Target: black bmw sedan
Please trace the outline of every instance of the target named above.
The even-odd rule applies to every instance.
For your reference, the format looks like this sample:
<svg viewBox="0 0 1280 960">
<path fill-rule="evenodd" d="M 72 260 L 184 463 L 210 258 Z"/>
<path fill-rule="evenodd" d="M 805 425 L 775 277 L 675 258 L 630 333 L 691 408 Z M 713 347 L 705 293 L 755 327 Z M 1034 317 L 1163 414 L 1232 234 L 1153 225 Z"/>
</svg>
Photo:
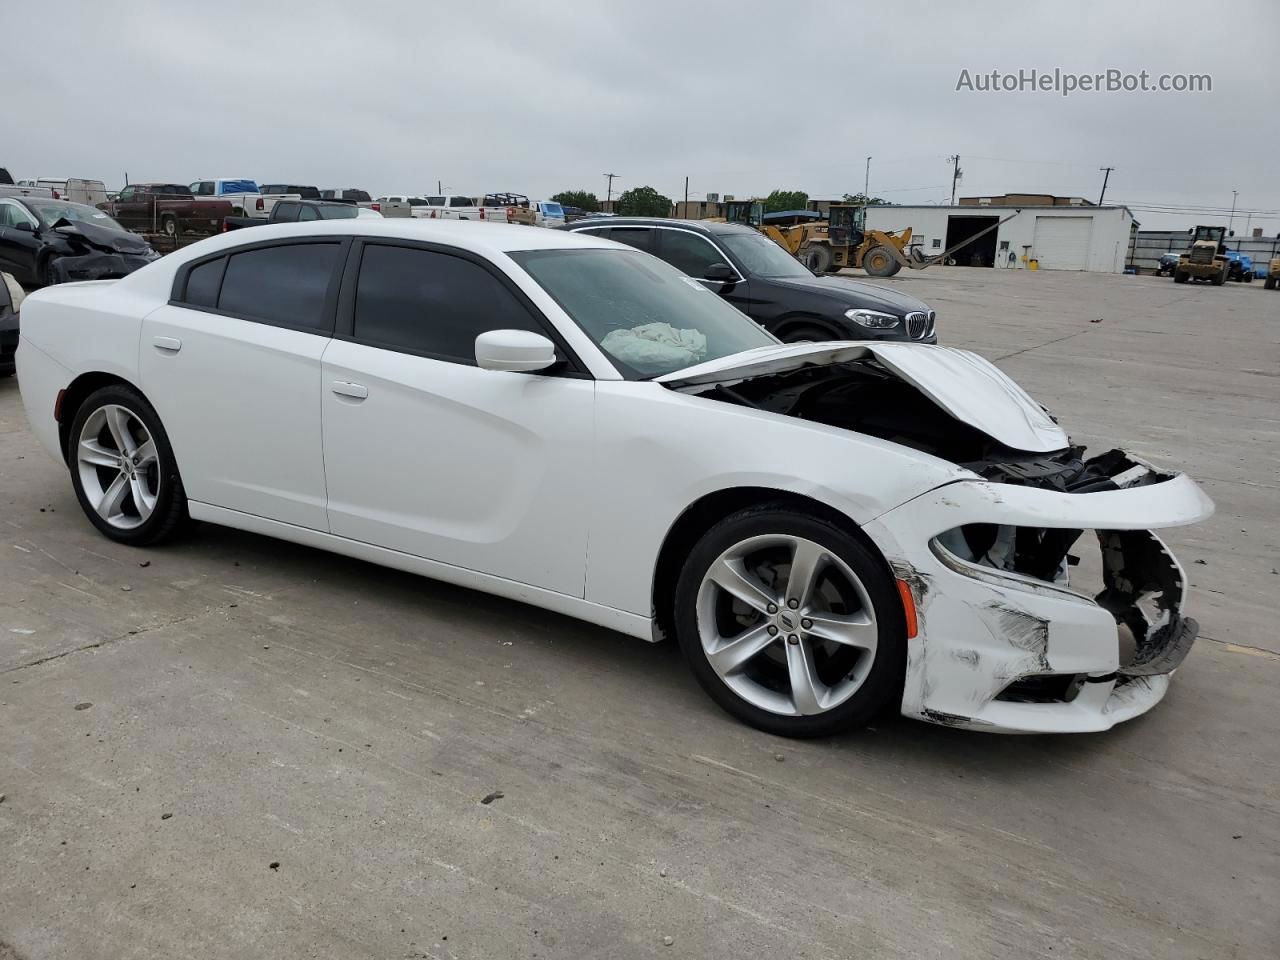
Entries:
<svg viewBox="0 0 1280 960">
<path fill-rule="evenodd" d="M 925 302 L 887 286 L 842 276 L 816 275 L 766 236 L 746 226 L 712 221 L 612 217 L 580 220 L 561 228 L 623 242 L 663 259 L 729 301 L 783 341 L 862 340 L 908 340 L 936 344 L 935 313 Z"/>
<path fill-rule="evenodd" d="M 39 197 L 0 197 L 0 272 L 9 273 L 26 286 L 45 286 L 64 281 L 120 278 L 155 260 L 159 256 L 142 237 L 128 231 L 101 210 L 82 204 Z"/>
</svg>

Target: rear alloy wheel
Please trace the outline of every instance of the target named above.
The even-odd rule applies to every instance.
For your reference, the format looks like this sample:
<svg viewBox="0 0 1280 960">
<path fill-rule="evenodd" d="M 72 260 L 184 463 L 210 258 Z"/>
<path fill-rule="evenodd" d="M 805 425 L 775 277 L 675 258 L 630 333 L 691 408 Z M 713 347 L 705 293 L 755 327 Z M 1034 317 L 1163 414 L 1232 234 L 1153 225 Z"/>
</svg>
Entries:
<svg viewBox="0 0 1280 960">
<path fill-rule="evenodd" d="M 724 709 L 749 724 L 778 735 L 801 737 L 823 736 L 866 723 L 880 711 L 901 698 L 904 651 L 901 601 L 885 567 L 859 540 L 830 523 L 780 506 L 747 509 L 724 520 L 698 542 L 685 566 L 677 589 L 676 612 L 677 634 L 684 653 L 701 685 Z"/>
<path fill-rule="evenodd" d="M 186 517 L 186 498 L 168 440 L 151 406 L 133 389 L 122 385 L 106 387 L 92 394 L 78 410 L 69 435 L 68 463 L 77 497 L 87 517 L 106 536 L 120 542 L 138 545 L 156 542 L 170 535 Z"/>
<path fill-rule="evenodd" d="M 899 271 L 901 266 L 890 250 L 883 245 L 878 245 L 867 252 L 863 259 L 863 269 L 870 276 L 881 278 L 891 277 Z"/>
</svg>

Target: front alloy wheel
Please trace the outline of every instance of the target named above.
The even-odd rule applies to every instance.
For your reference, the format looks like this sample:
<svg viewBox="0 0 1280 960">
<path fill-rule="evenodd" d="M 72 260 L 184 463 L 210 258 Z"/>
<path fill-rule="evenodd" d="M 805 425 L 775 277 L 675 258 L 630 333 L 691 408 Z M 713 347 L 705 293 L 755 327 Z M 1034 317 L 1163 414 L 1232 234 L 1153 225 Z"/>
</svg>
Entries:
<svg viewBox="0 0 1280 960">
<path fill-rule="evenodd" d="M 900 696 L 904 638 L 900 604 L 894 583 L 882 563 L 860 539 L 822 519 L 781 509 L 754 508 L 729 518 L 708 533 L 692 552 L 677 590 L 677 635 L 700 683 L 723 707 L 746 722 L 782 736 L 820 736 L 863 723 Z"/>
</svg>

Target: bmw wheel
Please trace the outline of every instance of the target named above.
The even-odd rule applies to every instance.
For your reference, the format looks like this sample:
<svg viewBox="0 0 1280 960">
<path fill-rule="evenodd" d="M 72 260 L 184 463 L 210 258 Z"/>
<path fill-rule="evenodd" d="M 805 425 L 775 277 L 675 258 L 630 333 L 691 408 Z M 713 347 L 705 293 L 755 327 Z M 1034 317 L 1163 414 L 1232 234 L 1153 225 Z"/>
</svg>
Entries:
<svg viewBox="0 0 1280 960">
<path fill-rule="evenodd" d="M 860 539 L 831 523 L 780 504 L 746 509 L 727 518 L 702 537 L 686 563 L 676 593 L 676 631 L 682 650 L 700 684 L 721 707 L 740 719 L 767 732 L 792 737 L 823 736 L 865 724 L 879 712 L 900 702 L 905 658 L 905 626 L 897 589 L 882 560 Z"/>
<path fill-rule="evenodd" d="M 68 437 L 67 459 L 76 495 L 87 517 L 108 538 L 135 546 L 158 542 L 170 536 L 186 518 L 186 497 L 169 441 L 154 410 L 136 390 L 122 384 L 105 387 L 91 394 L 76 412 Z"/>
</svg>

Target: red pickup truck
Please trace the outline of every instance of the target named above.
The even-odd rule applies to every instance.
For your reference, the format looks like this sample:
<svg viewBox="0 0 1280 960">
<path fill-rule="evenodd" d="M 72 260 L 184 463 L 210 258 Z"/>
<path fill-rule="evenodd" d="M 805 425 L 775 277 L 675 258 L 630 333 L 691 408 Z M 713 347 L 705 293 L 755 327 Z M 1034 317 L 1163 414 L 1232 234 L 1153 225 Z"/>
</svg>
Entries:
<svg viewBox="0 0 1280 960">
<path fill-rule="evenodd" d="M 224 219 L 233 213 L 231 201 L 214 198 L 195 197 L 188 186 L 168 183 L 140 183 L 129 185 L 122 189 L 116 198 L 98 206 L 127 228 L 139 233 L 158 233 L 173 237 L 183 234 L 212 234 L 220 231 Z"/>
</svg>

